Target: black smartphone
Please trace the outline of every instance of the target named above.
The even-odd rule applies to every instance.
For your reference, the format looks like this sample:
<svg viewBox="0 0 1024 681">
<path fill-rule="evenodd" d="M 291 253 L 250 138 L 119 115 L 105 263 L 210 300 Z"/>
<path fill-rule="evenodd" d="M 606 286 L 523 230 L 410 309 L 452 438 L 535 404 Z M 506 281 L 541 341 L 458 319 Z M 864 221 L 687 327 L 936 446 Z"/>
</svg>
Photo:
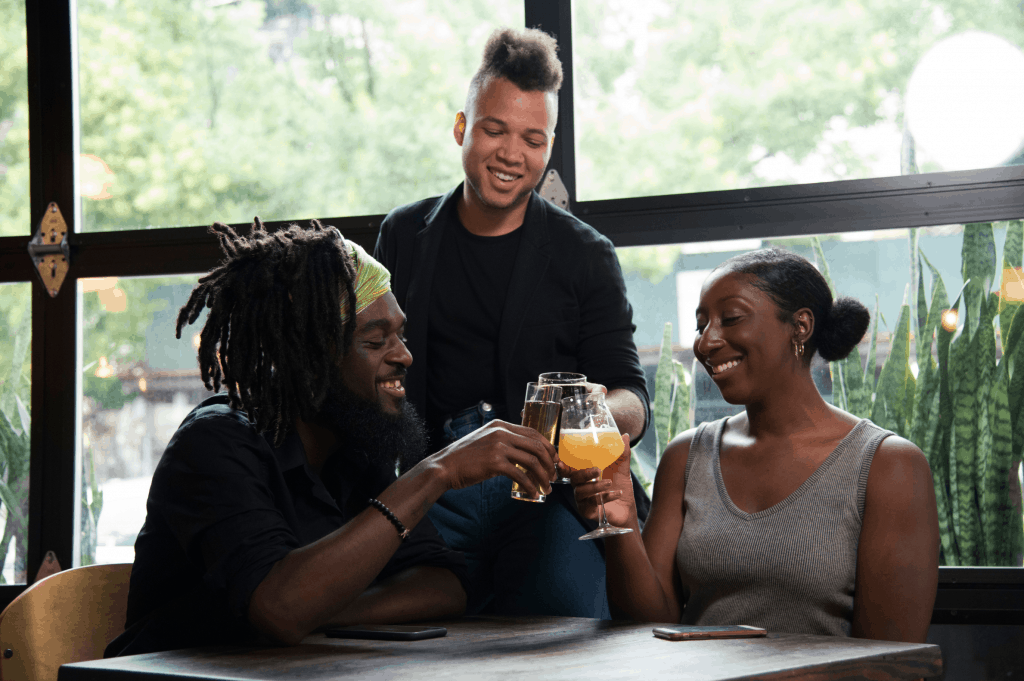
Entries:
<svg viewBox="0 0 1024 681">
<path fill-rule="evenodd" d="M 696 626 L 688 625 L 679 625 L 666 627 L 657 627 L 653 629 L 654 636 L 668 640 L 693 640 L 734 638 L 763 637 L 767 633 L 765 629 L 746 625 Z"/>
<path fill-rule="evenodd" d="M 442 637 L 446 635 L 447 629 L 443 627 L 416 625 L 352 625 L 353 626 L 330 627 L 324 632 L 327 637 L 334 638 L 384 640 L 394 640 L 411 641 Z"/>
</svg>

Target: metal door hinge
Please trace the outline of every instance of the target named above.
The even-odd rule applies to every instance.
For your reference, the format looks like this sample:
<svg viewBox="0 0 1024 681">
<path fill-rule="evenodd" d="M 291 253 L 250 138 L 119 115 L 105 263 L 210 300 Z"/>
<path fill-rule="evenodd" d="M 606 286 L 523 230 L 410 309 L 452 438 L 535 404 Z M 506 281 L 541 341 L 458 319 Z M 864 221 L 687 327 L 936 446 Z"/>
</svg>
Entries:
<svg viewBox="0 0 1024 681">
<path fill-rule="evenodd" d="M 47 577 L 62 571 L 62 569 L 54 551 L 47 551 L 34 579 L 33 583 L 37 582 Z"/>
<path fill-rule="evenodd" d="M 538 193 L 543 197 L 555 205 L 569 212 L 569 194 L 556 169 L 549 169 L 543 179 Z"/>
<path fill-rule="evenodd" d="M 56 202 L 50 202 L 36 232 L 30 241 L 27 248 L 35 268 L 39 275 L 45 288 L 51 297 L 56 297 L 68 272 L 70 261 L 69 248 L 67 238 L 67 225 Z"/>
</svg>

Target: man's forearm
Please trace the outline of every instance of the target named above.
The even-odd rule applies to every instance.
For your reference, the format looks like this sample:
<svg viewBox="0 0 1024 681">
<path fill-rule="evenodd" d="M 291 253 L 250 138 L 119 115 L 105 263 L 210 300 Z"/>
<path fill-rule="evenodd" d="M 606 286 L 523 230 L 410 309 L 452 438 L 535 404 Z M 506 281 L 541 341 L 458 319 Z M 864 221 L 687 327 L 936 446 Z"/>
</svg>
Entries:
<svg viewBox="0 0 1024 681">
<path fill-rule="evenodd" d="M 334 532 L 310 545 L 294 550 L 276 564 L 253 593 L 249 607 L 249 618 L 256 628 L 284 643 L 295 643 L 311 631 L 354 603 L 376 577 L 401 543 L 398 534 L 387 519 L 375 509 L 369 508 Z M 389 486 L 378 497 L 409 529 L 418 524 L 429 508 L 445 489 L 427 463 L 421 463 Z"/>
<path fill-rule="evenodd" d="M 460 582 L 450 570 L 438 567 L 418 566 L 406 570 L 367 589 L 330 621 L 330 625 L 371 624 L 398 623 L 462 615 L 465 609 L 466 595 Z"/>
<path fill-rule="evenodd" d="M 643 431 L 645 419 L 645 411 L 644 406 L 637 394 L 628 389 L 621 388 L 608 391 L 606 402 L 610 408 L 620 432 L 630 435 L 631 441 L 635 441 Z"/>
</svg>

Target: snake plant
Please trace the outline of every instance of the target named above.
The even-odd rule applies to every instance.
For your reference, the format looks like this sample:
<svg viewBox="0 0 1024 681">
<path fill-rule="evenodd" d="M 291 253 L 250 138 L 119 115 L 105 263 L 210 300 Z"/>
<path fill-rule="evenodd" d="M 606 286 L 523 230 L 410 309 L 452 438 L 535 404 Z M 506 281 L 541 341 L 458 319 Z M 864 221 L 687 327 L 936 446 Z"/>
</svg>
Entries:
<svg viewBox="0 0 1024 681">
<path fill-rule="evenodd" d="M 891 340 L 891 350 L 879 372 L 876 365 L 877 319 L 871 330 L 871 350 L 865 367 L 856 351 L 848 359 L 830 364 L 836 405 L 907 438 L 922 448 L 932 469 L 939 520 L 943 564 L 953 566 L 1021 566 L 1024 549 L 1021 490 L 1017 476 L 1024 444 L 1024 314 L 1019 314 L 1024 291 L 1021 270 L 1024 253 L 1024 221 L 1008 222 L 1002 268 L 996 268 L 994 231 L 991 223 L 966 224 L 964 230 L 961 270 L 965 284 L 951 305 L 941 275 L 918 247 L 916 233 L 911 238 L 913 296 L 906 296 Z M 813 242 L 820 269 L 832 285 L 820 241 Z M 915 341 L 918 373 L 915 379 L 910 363 L 911 339 Z M 931 299 L 925 293 L 923 264 L 930 271 Z"/>
</svg>

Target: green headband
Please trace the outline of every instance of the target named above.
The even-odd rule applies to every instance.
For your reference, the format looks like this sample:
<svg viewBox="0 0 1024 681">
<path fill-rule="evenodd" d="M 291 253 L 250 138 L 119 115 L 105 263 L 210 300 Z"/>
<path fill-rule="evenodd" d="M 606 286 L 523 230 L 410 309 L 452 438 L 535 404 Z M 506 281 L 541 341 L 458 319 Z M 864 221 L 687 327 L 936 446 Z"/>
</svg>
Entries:
<svg viewBox="0 0 1024 681">
<path fill-rule="evenodd" d="M 356 315 L 390 290 L 390 273 L 385 267 L 371 256 L 360 246 L 354 242 L 345 239 L 345 244 L 355 265 L 356 271 L 356 283 L 355 287 L 356 301 Z M 348 303 L 347 296 L 341 296 L 341 312 L 343 323 L 348 321 Z"/>
</svg>

